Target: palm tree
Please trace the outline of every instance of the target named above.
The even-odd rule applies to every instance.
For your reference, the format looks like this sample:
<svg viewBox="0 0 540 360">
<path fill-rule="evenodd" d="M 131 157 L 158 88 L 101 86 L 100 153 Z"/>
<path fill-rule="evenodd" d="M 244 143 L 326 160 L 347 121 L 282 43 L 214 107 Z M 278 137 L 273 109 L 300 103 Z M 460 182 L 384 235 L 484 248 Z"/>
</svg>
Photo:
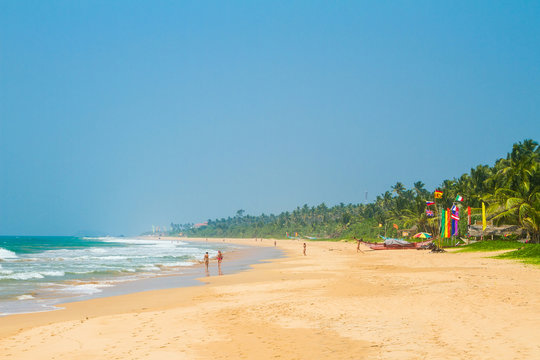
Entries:
<svg viewBox="0 0 540 360">
<path fill-rule="evenodd" d="M 472 168 L 470 172 L 471 199 L 470 197 L 471 207 L 479 207 L 481 204 L 481 196 L 494 189 L 494 185 L 492 183 L 492 176 L 493 172 L 492 168 L 487 165 L 479 165 L 475 168 Z"/>
<path fill-rule="evenodd" d="M 533 242 L 540 242 L 540 193 L 538 192 L 540 185 L 537 185 L 528 191 L 523 188 L 521 192 L 506 188 L 498 188 L 493 195 L 487 195 L 484 199 L 490 203 L 487 212 L 491 214 L 491 218 L 498 223 L 505 222 L 503 223 L 517 224 L 524 228 L 531 236 Z"/>
<path fill-rule="evenodd" d="M 413 188 L 416 193 L 417 197 L 423 197 L 427 196 L 428 193 L 426 189 L 425 190 L 425 185 L 422 181 L 418 181 L 413 184 Z"/>
<path fill-rule="evenodd" d="M 540 187 L 540 149 L 535 141 L 526 140 L 522 143 L 514 144 L 512 152 L 508 154 L 506 159 L 501 159 L 496 166 L 497 171 L 492 180 L 499 186 L 493 193 L 483 197 L 490 205 L 488 210 L 492 215 L 492 219 L 499 223 L 503 222 L 518 224 L 531 234 L 534 242 L 540 242 L 540 195 L 538 191 Z"/>
<path fill-rule="evenodd" d="M 391 187 L 393 191 L 394 192 L 396 193 L 398 197 L 405 191 L 405 187 L 402 182 L 398 182 L 393 186 Z"/>
<path fill-rule="evenodd" d="M 497 165 L 498 170 L 494 177 L 495 181 L 502 187 L 506 187 L 515 190 L 521 189 L 522 188 L 528 191 L 531 186 L 531 182 L 537 173 L 540 162 L 540 149 L 535 141 L 530 140 L 526 140 L 522 143 L 514 144 L 513 147 L 512 152 L 508 154 L 506 159 L 501 159 Z"/>
</svg>

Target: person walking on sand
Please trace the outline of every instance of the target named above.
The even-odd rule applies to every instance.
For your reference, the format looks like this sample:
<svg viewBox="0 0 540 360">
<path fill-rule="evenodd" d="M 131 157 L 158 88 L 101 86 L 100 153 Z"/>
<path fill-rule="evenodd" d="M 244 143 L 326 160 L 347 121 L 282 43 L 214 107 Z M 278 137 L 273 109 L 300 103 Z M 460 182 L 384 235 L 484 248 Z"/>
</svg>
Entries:
<svg viewBox="0 0 540 360">
<path fill-rule="evenodd" d="M 357 241 L 357 252 L 361 252 L 364 253 L 364 252 L 360 247 L 360 246 L 363 241 L 362 237 L 361 239 L 357 239 L 355 236 L 355 240 Z"/>
<path fill-rule="evenodd" d="M 303 244 L 303 255 L 306 256 L 306 246 L 307 246 L 305 242 Z"/>
</svg>

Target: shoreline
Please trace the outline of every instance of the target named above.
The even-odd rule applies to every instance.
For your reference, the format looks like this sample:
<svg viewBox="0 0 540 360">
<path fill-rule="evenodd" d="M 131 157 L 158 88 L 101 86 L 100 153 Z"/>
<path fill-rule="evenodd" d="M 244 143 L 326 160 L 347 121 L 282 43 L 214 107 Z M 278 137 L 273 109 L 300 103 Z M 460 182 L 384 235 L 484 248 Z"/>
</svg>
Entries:
<svg viewBox="0 0 540 360">
<path fill-rule="evenodd" d="M 107 297 L 118 296 L 147 291 L 196 286 L 204 285 L 203 276 L 220 276 L 224 274 L 231 274 L 249 269 L 251 265 L 273 258 L 284 256 L 277 250 L 270 251 L 259 249 L 254 244 L 242 244 L 241 247 L 222 250 L 228 260 L 223 262 L 221 275 L 217 273 L 217 263 L 215 258 L 210 259 L 209 273 L 205 273 L 203 261 L 192 260 L 192 265 L 179 267 L 172 271 L 149 274 L 145 276 L 135 277 L 138 275 L 120 275 L 99 280 L 81 280 L 92 284 L 97 282 L 114 283 L 111 287 L 103 287 L 99 292 L 88 294 L 73 295 L 59 294 L 55 297 L 51 294 L 44 298 L 37 297 L 31 299 L 36 305 L 27 306 L 29 310 L 14 312 L 6 309 L 6 313 L 0 315 L 0 319 L 11 316 L 58 311 L 64 309 L 66 304 Z M 192 238 L 146 236 L 134 238 L 142 241 L 146 240 L 161 241 L 178 241 L 196 243 L 205 243 L 204 239 L 198 238 Z M 42 309 L 37 308 L 39 302 Z M 211 243 L 218 243 L 216 240 Z"/>
<path fill-rule="evenodd" d="M 307 256 L 302 255 L 302 241 L 276 240 L 285 257 L 253 265 L 249 271 L 201 279 L 208 285 L 202 286 L 150 291 L 67 304 L 66 309 L 53 312 L 11 316 L 0 319 L 0 343 L 7 359 L 60 358 L 69 359 L 116 358 L 145 359 L 269 358 L 296 359 L 326 358 L 331 359 L 406 359 L 429 358 L 453 359 L 532 358 L 540 357 L 540 343 L 535 334 L 540 313 L 540 284 L 539 269 L 521 264 L 485 258 L 486 254 L 470 253 L 432 253 L 414 250 L 391 251 L 373 251 L 363 247 L 364 253 L 356 253 L 356 244 L 340 242 L 307 242 Z M 273 246 L 273 240 L 263 240 L 258 246 Z M 256 244 L 251 240 L 236 240 L 246 244 Z"/>
<path fill-rule="evenodd" d="M 216 271 L 210 271 L 210 276 L 205 276 L 204 265 L 201 261 L 186 269 L 187 273 L 172 275 L 165 275 L 133 280 L 111 288 L 106 288 L 100 293 L 75 298 L 54 304 L 55 309 L 8 314 L 0 317 L 0 341 L 7 336 L 38 326 L 58 321 L 64 321 L 86 316 L 85 312 L 95 316 L 99 316 L 116 313 L 120 308 L 114 304 L 116 298 L 129 297 L 135 297 L 140 294 L 179 289 L 188 289 L 207 285 L 211 277 L 232 275 L 251 269 L 253 265 L 258 264 L 285 256 L 285 253 L 276 254 L 272 257 L 260 256 L 262 254 L 253 255 L 253 249 L 246 248 L 225 252 L 226 258 L 222 264 L 224 275 L 212 274 Z M 141 236 L 136 238 L 142 240 L 147 239 L 165 241 L 182 241 L 222 243 L 218 238 L 196 238 L 174 237 Z M 255 242 L 250 242 L 254 239 L 241 239 L 225 238 L 225 242 L 255 248 L 259 246 L 270 247 L 269 243 Z M 85 311 L 95 306 L 112 305 L 109 310 L 97 311 Z M 136 289 L 126 290 L 122 287 L 136 287 L 142 283 L 150 283 L 147 289 Z M 164 280 L 169 284 L 156 288 L 152 283 L 156 284 Z M 182 280 L 176 285 L 170 283 L 176 279 Z M 213 257 L 210 261 L 210 270 L 215 262 Z M 149 308 L 139 308 L 143 311 Z M 139 307 L 135 306 L 130 311 Z"/>
</svg>

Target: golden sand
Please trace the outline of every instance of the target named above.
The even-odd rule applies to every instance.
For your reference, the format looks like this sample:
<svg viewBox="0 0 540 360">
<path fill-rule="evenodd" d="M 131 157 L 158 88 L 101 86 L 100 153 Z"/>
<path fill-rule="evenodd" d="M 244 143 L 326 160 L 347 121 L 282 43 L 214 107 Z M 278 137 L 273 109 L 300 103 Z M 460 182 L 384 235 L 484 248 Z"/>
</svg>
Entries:
<svg viewBox="0 0 540 360">
<path fill-rule="evenodd" d="M 66 309 L 52 312 L 8 316 L 0 319 L 0 359 L 317 359 L 540 359 L 540 269 L 518 263 L 487 258 L 487 253 L 434 253 L 413 250 L 373 251 L 365 248 L 365 253 L 357 253 L 354 243 L 308 242 L 306 256 L 302 256 L 302 242 L 291 240 L 277 240 L 278 246 L 286 252 L 287 257 L 256 265 L 250 270 L 236 274 L 203 278 L 204 286 L 153 291 L 67 304 Z M 256 242 L 251 239 L 236 242 L 259 246 L 273 246 L 273 239 Z"/>
</svg>

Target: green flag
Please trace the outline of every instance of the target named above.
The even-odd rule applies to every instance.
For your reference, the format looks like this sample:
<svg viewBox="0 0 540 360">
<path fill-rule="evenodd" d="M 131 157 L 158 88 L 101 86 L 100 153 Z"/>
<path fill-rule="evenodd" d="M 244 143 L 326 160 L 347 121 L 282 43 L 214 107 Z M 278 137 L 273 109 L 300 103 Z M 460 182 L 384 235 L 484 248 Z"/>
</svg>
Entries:
<svg viewBox="0 0 540 360">
<path fill-rule="evenodd" d="M 441 211 L 441 228 L 440 230 L 441 238 L 445 236 L 445 232 L 444 234 L 445 229 L 445 225 L 446 221 L 445 216 L 445 210 Z"/>
</svg>

